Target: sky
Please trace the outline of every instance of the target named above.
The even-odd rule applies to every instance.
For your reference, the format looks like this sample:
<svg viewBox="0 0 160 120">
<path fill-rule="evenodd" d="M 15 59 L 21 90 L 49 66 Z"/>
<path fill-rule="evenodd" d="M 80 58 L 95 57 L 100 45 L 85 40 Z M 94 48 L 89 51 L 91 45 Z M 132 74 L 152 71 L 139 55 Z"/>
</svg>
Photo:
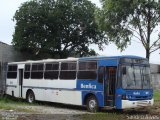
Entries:
<svg viewBox="0 0 160 120">
<path fill-rule="evenodd" d="M 15 22 L 12 20 L 15 13 L 23 2 L 28 1 L 26 0 L 1 0 L 0 9 L 0 17 L 1 15 L 0 24 L 0 41 L 5 42 L 3 43 L 11 44 L 12 38 L 12 34 L 13 36 L 15 26 Z M 119 50 L 117 48 L 114 44 L 107 45 L 103 51 L 99 51 L 97 46 L 95 45 L 91 45 L 91 48 L 94 48 L 99 55 L 111 56 L 124 55 L 135 55 L 143 57 L 145 57 L 145 50 L 141 44 L 134 41 L 133 41 L 130 46 L 129 46 L 122 52 Z M 151 54 L 150 61 L 152 63 L 156 63 L 160 64 L 160 50 L 158 50 L 158 51 Z M 91 1 L 96 4 L 96 5 L 100 7 L 101 6 L 99 2 L 99 0 L 89 0 Z"/>
</svg>

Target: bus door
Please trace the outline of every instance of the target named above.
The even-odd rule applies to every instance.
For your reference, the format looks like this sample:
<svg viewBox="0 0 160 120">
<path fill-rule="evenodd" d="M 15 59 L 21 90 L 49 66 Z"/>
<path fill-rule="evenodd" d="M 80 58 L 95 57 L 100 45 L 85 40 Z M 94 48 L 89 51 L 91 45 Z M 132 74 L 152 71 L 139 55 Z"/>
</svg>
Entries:
<svg viewBox="0 0 160 120">
<path fill-rule="evenodd" d="M 104 93 L 105 91 L 104 97 L 106 100 L 105 101 L 105 105 L 108 106 L 115 106 L 115 92 L 116 78 L 116 67 L 106 67 L 106 71 L 105 72 L 106 76 L 106 80 L 104 82 Z"/>
<path fill-rule="evenodd" d="M 108 60 L 103 60 L 99 61 L 99 69 L 102 68 L 103 68 L 103 72 L 100 73 L 103 73 L 103 83 L 104 99 L 104 106 L 108 106 L 113 107 L 115 106 L 115 96 L 116 82 L 116 78 L 117 64 L 117 60 L 115 59 L 112 60 L 113 59 Z"/>
<path fill-rule="evenodd" d="M 23 88 L 22 90 L 23 84 L 23 69 L 19 69 L 19 97 L 22 97 L 22 92 Z"/>
<path fill-rule="evenodd" d="M 24 74 L 23 76 L 24 70 L 24 65 L 18 65 L 18 81 L 17 85 L 18 87 L 18 91 L 19 97 L 24 97 L 22 96 L 23 84 L 23 78 Z"/>
</svg>

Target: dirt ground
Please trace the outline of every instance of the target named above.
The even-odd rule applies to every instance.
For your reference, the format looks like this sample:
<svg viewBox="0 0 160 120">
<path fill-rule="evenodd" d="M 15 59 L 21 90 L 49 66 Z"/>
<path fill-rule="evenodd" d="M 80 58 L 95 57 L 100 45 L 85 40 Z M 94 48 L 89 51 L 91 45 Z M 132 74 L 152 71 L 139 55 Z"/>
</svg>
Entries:
<svg viewBox="0 0 160 120">
<path fill-rule="evenodd" d="M 97 120 L 95 119 L 101 120 L 103 115 L 103 119 L 108 120 L 122 120 L 126 119 L 131 120 L 160 120 L 160 101 L 155 101 L 155 102 L 154 106 L 145 108 L 135 109 L 126 110 L 122 111 L 110 110 L 102 109 L 100 112 L 96 113 L 91 113 L 87 112 L 86 108 L 77 106 L 53 104 L 42 105 L 26 106 L 17 106 L 18 109 L 16 110 L 5 110 L 1 109 L 0 112 L 0 119 L 5 120 L 89 120 Z M 18 108 L 23 108 L 23 110 L 22 111 Z"/>
</svg>

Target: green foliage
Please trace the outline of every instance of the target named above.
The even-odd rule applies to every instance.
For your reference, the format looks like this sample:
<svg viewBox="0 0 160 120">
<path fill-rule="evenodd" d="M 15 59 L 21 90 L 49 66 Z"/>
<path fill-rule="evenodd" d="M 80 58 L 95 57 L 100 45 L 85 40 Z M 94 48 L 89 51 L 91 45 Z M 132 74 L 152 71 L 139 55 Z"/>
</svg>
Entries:
<svg viewBox="0 0 160 120">
<path fill-rule="evenodd" d="M 18 49 L 22 51 L 27 51 L 32 54 L 39 58 L 58 57 L 63 58 L 74 55 L 84 56 L 85 55 L 95 55 L 95 52 L 87 47 L 91 44 L 94 43 L 98 44 L 101 49 L 103 41 L 104 36 L 99 29 L 94 17 L 95 8 L 96 8 L 94 4 L 87 0 L 34 0 L 23 3 L 21 6 L 16 12 L 14 18 L 16 22 L 15 32 L 13 36 L 13 45 Z"/>
<path fill-rule="evenodd" d="M 158 91 L 154 91 L 154 100 L 157 101 L 155 100 L 160 101 L 160 91 L 156 90 Z"/>
<path fill-rule="evenodd" d="M 146 50 L 146 57 L 149 58 L 150 54 L 160 48 L 160 37 L 157 35 L 160 34 L 160 31 L 156 34 L 158 38 L 151 41 L 151 35 L 159 24 L 160 22 L 160 1 L 148 0 L 101 0 L 102 6 L 103 4 L 102 9 L 97 11 L 97 17 L 100 28 L 107 34 L 109 40 L 115 43 L 119 49 L 124 50 L 127 46 L 127 45 L 131 43 L 131 40 L 135 39 L 139 41 L 144 47 Z"/>
<path fill-rule="evenodd" d="M 112 111 L 113 110 L 111 110 L 106 112 L 102 113 L 104 112 L 93 114 L 85 114 L 80 116 L 81 119 L 86 120 L 122 120 L 126 119 L 126 115 L 117 113 Z"/>
<path fill-rule="evenodd" d="M 35 111 L 23 108 L 25 106 L 30 106 L 31 104 L 25 102 L 24 100 L 16 98 L 9 96 L 4 96 L 2 97 L 1 95 L 0 100 L 0 109 L 7 110 L 13 110 L 27 112 L 33 112 Z M 36 104 L 32 104 L 32 106 L 34 105 L 38 105 Z M 24 106 L 22 107 L 16 107 L 18 106 Z"/>
</svg>

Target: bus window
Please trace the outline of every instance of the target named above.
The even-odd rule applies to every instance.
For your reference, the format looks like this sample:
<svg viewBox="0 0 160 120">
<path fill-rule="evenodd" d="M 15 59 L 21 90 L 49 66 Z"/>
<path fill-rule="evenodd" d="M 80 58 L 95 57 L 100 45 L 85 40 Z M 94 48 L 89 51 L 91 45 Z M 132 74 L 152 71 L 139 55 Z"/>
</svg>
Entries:
<svg viewBox="0 0 160 120">
<path fill-rule="evenodd" d="M 79 62 L 79 63 L 78 78 L 76 79 L 86 79 L 91 80 L 96 79 L 97 75 L 96 70 L 97 72 L 97 62 L 95 61 L 86 61 L 84 62 Z"/>
<path fill-rule="evenodd" d="M 58 79 L 59 71 L 59 63 L 47 63 L 45 68 L 44 77 L 46 79 Z"/>
<path fill-rule="evenodd" d="M 24 77 L 25 79 L 29 79 L 30 77 L 30 64 L 26 64 L 25 66 Z"/>
<path fill-rule="evenodd" d="M 44 64 L 32 64 L 31 78 L 34 79 L 42 79 L 43 77 L 43 70 Z"/>
<path fill-rule="evenodd" d="M 17 65 L 8 65 L 8 67 L 7 78 L 13 79 L 17 78 Z"/>
<path fill-rule="evenodd" d="M 67 79 L 65 80 L 70 79 L 76 79 L 76 67 L 77 63 L 75 62 L 71 62 L 65 63 L 67 62 L 63 63 L 62 61 L 61 65 L 60 78 L 60 79 L 64 79 L 62 80 Z"/>
</svg>

